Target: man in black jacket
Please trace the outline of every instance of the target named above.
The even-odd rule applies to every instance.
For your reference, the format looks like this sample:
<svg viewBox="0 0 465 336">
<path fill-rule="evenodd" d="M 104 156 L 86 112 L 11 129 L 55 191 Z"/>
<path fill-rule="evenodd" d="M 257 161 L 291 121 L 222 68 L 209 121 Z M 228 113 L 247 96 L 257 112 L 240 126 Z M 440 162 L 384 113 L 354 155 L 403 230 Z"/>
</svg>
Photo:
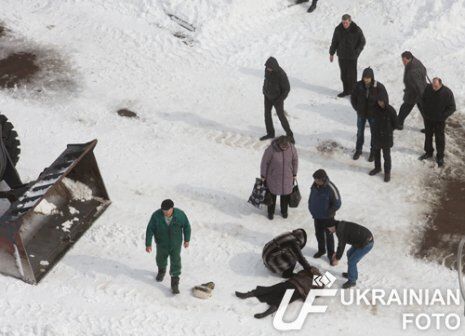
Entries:
<svg viewBox="0 0 465 336">
<path fill-rule="evenodd" d="M 261 141 L 274 138 L 275 134 L 271 112 L 274 105 L 277 114 L 282 126 L 292 143 L 295 143 L 294 138 L 284 111 L 284 101 L 287 97 L 290 91 L 290 84 L 287 76 L 283 69 L 279 65 L 277 61 L 274 57 L 270 57 L 265 64 L 265 78 L 263 87 L 265 118 L 265 122 L 267 134 L 260 138 Z"/>
<path fill-rule="evenodd" d="M 343 91 L 337 97 L 344 97 L 350 95 L 357 79 L 357 60 L 363 49 L 366 43 L 364 35 L 361 29 L 355 22 L 352 22 L 350 15 L 346 14 L 342 16 L 342 22 L 335 28 L 329 52 L 330 56 L 330 62 L 333 62 L 335 52 L 337 52 L 341 74 L 341 78 L 343 85 Z"/>
<path fill-rule="evenodd" d="M 328 225 L 328 230 L 333 233 L 335 233 L 338 238 L 338 247 L 336 252 L 333 257 L 333 262 L 336 266 L 344 253 L 346 244 L 352 245 L 350 249 L 347 251 L 348 263 L 348 272 L 341 274 L 349 280 L 343 284 L 343 289 L 354 287 L 358 278 L 358 273 L 357 264 L 366 254 L 370 252 L 374 244 L 374 239 L 372 233 L 367 228 L 355 223 L 343 221 L 334 221 Z"/>
<path fill-rule="evenodd" d="M 377 104 L 378 96 L 382 96 L 387 100 L 386 103 L 388 103 L 388 94 L 383 84 L 375 80 L 373 71 L 370 67 L 363 70 L 362 80 L 357 83 L 351 95 L 351 102 L 352 106 L 357 113 L 357 135 L 356 148 L 353 157 L 354 160 L 358 160 L 362 152 L 364 141 L 364 133 L 367 120 L 370 126 L 371 138 L 370 154 L 368 160 L 369 162 L 373 162 L 374 158 L 373 145 L 373 112 Z"/>
<path fill-rule="evenodd" d="M 399 125 L 398 126 L 399 130 L 403 130 L 403 125 L 405 120 L 416 104 L 423 117 L 423 110 L 421 102 L 421 98 L 427 84 L 426 80 L 427 74 L 426 69 L 422 63 L 416 58 L 413 55 L 410 51 L 406 51 L 401 54 L 402 61 L 405 67 L 403 80 L 405 86 L 403 99 L 403 103 L 400 108 L 398 121 Z"/>
<path fill-rule="evenodd" d="M 424 116 L 425 124 L 425 143 L 424 147 L 425 153 L 418 159 L 424 160 L 432 157 L 434 152 L 433 143 L 433 135 L 435 138 L 437 154 L 436 158 L 438 166 L 441 167 L 444 165 L 445 136 L 445 125 L 446 119 L 454 113 L 456 109 L 454 96 L 451 90 L 442 84 L 442 80 L 439 78 L 434 78 L 431 84 L 427 85 L 423 95 Z"/>
<path fill-rule="evenodd" d="M 290 278 L 293 274 L 297 261 L 305 269 L 303 270 L 311 271 L 311 266 L 303 255 L 301 250 L 305 247 L 307 240 L 307 235 L 304 229 L 300 228 L 291 232 L 287 232 L 278 236 L 264 246 L 262 254 L 262 259 L 266 268 L 268 268 L 271 272 L 279 274 L 285 278 Z"/>
</svg>

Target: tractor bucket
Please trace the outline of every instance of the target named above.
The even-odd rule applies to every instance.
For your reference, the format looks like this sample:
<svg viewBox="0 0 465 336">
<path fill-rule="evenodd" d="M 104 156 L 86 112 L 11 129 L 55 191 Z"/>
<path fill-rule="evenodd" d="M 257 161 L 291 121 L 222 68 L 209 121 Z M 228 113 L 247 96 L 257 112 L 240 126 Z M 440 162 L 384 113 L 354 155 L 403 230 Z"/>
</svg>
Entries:
<svg viewBox="0 0 465 336">
<path fill-rule="evenodd" d="M 19 278 L 28 283 L 37 284 L 64 255 L 111 203 L 104 185 L 93 151 L 97 143 L 97 140 L 84 144 L 70 144 L 62 154 L 47 168 L 40 175 L 36 181 L 29 183 L 22 196 L 10 206 L 0 219 L 0 273 Z"/>
</svg>

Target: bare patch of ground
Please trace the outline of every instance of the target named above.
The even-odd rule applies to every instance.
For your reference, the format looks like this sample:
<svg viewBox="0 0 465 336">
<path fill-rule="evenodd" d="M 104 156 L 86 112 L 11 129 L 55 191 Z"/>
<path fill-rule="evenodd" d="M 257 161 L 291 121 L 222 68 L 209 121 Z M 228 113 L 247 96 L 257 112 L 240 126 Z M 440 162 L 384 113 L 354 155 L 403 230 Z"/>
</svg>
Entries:
<svg viewBox="0 0 465 336">
<path fill-rule="evenodd" d="M 131 118 L 138 118 L 138 117 L 137 113 L 126 108 L 122 108 L 117 111 L 117 114 L 122 117 Z"/>
</svg>

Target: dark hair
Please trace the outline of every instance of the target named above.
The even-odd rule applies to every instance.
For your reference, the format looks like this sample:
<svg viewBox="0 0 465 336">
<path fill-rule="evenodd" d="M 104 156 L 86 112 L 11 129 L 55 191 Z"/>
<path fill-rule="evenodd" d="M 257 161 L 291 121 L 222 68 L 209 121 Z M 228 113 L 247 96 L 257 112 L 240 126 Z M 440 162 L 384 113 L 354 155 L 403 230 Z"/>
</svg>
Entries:
<svg viewBox="0 0 465 336">
<path fill-rule="evenodd" d="M 405 59 L 412 60 L 413 58 L 413 54 L 409 51 L 404 51 L 401 55 L 402 58 L 407 58 Z"/>
<path fill-rule="evenodd" d="M 161 208 L 163 211 L 167 211 L 174 207 L 174 202 L 170 199 L 165 199 L 161 204 Z"/>
<path fill-rule="evenodd" d="M 345 14 L 342 16 L 342 20 L 344 21 L 349 20 L 347 21 L 351 21 L 351 16 L 349 14 Z"/>
<path fill-rule="evenodd" d="M 288 145 L 290 142 L 290 140 L 288 136 L 283 135 L 279 137 L 278 137 L 276 141 L 279 146 L 284 145 Z"/>
<path fill-rule="evenodd" d="M 432 80 L 433 83 L 436 79 L 438 82 L 440 82 L 438 83 L 442 85 L 442 79 L 438 77 L 434 77 Z"/>
<path fill-rule="evenodd" d="M 322 179 L 322 180 L 327 178 L 327 174 L 326 174 L 325 170 L 321 169 L 319 169 L 314 172 L 313 177 L 315 179 Z"/>
</svg>

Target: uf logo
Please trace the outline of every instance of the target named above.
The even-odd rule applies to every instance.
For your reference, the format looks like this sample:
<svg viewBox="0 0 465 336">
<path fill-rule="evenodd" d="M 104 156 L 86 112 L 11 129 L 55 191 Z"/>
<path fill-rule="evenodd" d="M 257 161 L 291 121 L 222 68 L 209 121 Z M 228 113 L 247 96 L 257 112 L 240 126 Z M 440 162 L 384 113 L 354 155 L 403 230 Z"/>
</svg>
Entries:
<svg viewBox="0 0 465 336">
<path fill-rule="evenodd" d="M 273 321 L 273 326 L 278 330 L 282 331 L 297 330 L 301 330 L 306 318 L 309 313 L 325 313 L 328 307 L 324 305 L 313 305 L 314 301 L 316 297 L 334 297 L 337 293 L 337 289 L 330 289 L 334 283 L 336 279 L 331 273 L 327 272 L 322 276 L 316 277 L 313 282 L 315 286 L 320 286 L 324 285 L 326 289 L 316 289 L 310 291 L 298 316 L 294 322 L 285 322 L 283 318 L 289 304 L 291 298 L 295 290 L 291 289 L 287 290 L 276 314 Z"/>
</svg>

